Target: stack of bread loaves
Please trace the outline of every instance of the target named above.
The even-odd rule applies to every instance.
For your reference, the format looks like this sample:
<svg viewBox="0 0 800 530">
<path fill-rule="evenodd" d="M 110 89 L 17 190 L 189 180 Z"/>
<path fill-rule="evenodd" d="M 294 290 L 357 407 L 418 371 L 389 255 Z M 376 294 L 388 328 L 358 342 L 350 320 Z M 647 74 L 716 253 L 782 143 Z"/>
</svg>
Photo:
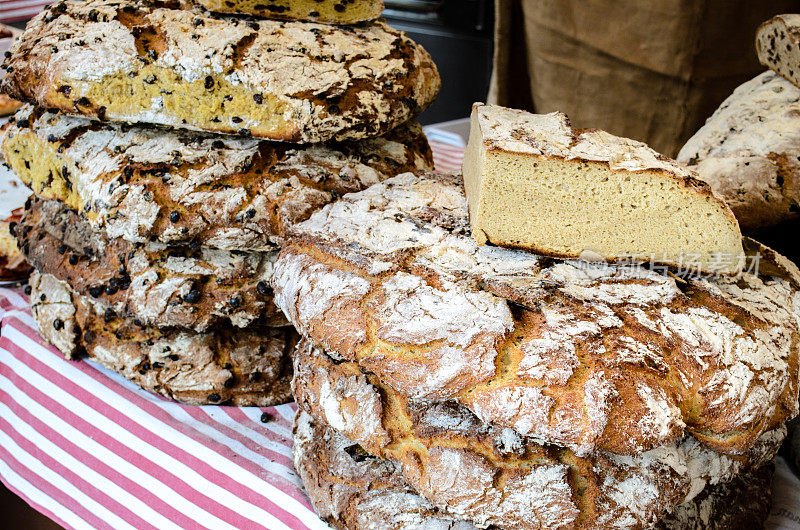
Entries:
<svg viewBox="0 0 800 530">
<path fill-rule="evenodd" d="M 84 353 L 150 390 L 193 404 L 272 405 L 290 400 L 291 352 L 297 337 L 275 305 L 270 284 L 275 258 L 289 227 L 344 193 L 358 191 L 404 171 L 431 168 L 432 160 L 426 138 L 413 117 L 433 101 L 439 87 L 439 74 L 426 51 L 377 18 L 383 2 L 310 1 L 254 3 L 246 0 L 221 2 L 90 0 L 56 2 L 33 20 L 5 58 L 4 92 L 27 103 L 4 134 L 2 149 L 10 166 L 35 192 L 15 230 L 21 247 L 36 271 L 30 281 L 33 313 L 43 335 L 69 357 Z"/>
<path fill-rule="evenodd" d="M 761 524 L 768 510 L 772 460 L 785 435 L 785 421 L 797 413 L 800 298 L 800 272 L 791 262 L 753 241 L 744 240 L 747 255 L 760 254 L 760 264 L 737 274 L 679 275 L 667 269 L 545 257 L 528 251 L 481 245 L 473 238 L 461 176 L 419 172 L 400 175 L 331 203 L 294 228 L 274 267 L 275 302 L 303 336 L 295 352 L 293 390 L 300 409 L 295 426 L 295 464 L 321 517 L 339 528 L 727 528 L 751 528 Z M 584 133 L 567 128 L 555 137 L 526 119 L 523 129 L 506 122 L 509 140 L 528 143 L 528 154 L 515 167 L 537 160 L 551 173 L 582 164 L 640 179 L 647 189 L 662 190 L 668 181 L 693 193 L 675 192 L 674 204 L 722 203 L 681 167 L 637 143 L 595 134 L 591 150 L 579 151 Z M 505 119 L 503 109 L 489 109 L 489 118 Z"/>
</svg>

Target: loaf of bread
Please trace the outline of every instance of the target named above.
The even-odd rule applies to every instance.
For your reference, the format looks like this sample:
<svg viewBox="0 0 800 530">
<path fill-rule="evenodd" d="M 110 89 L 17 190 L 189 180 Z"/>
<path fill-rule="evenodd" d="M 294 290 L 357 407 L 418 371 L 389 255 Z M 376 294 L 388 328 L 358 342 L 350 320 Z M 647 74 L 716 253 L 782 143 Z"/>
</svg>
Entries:
<svg viewBox="0 0 800 530">
<path fill-rule="evenodd" d="M 706 486 L 728 482 L 748 469 L 755 469 L 773 459 L 786 433 L 785 426 L 766 433 L 742 455 L 722 455 L 688 437 L 631 457 L 599 452 L 581 457 L 566 449 L 540 443 L 511 429 L 482 423 L 469 410 L 451 401 L 416 400 L 402 395 L 356 363 L 329 357 L 320 349 L 302 341 L 294 353 L 293 393 L 300 407 L 322 424 L 329 425 L 371 455 L 399 463 L 405 481 L 419 494 L 455 518 L 471 521 L 478 527 L 493 525 L 506 529 L 605 528 L 647 528 L 681 504 L 696 497 Z"/>
<path fill-rule="evenodd" d="M 25 32 L 13 45 L 4 63 L 7 73 L 1 87 L 11 97 L 70 114 L 80 114 L 102 119 L 150 123 L 293 142 L 319 142 L 380 136 L 416 115 L 432 102 L 441 86 L 438 71 L 426 51 L 400 32 L 379 21 L 351 28 L 306 22 L 254 21 L 181 9 L 186 0 L 171 3 L 178 9 L 163 7 L 169 3 L 126 0 L 62 0 L 51 5 L 29 23 Z"/>
<path fill-rule="evenodd" d="M 800 89 L 772 71 L 767 71 L 740 86 L 726 99 L 705 124 L 684 146 L 676 159 L 697 171 L 701 178 L 710 185 L 713 191 L 727 202 L 736 216 L 743 230 L 759 229 L 800 216 Z"/>
<path fill-rule="evenodd" d="M 58 199 L 86 216 L 95 230 L 104 230 L 111 237 L 136 242 L 156 241 L 173 244 L 190 242 L 231 250 L 274 250 L 287 226 L 307 218 L 312 212 L 345 193 L 360 190 L 404 171 L 433 168 L 432 156 L 425 135 L 415 122 L 402 126 L 383 137 L 359 141 L 302 146 L 118 124 L 104 124 L 79 117 L 61 115 L 25 107 L 3 137 L 2 148 L 13 171 L 41 197 Z"/>
<path fill-rule="evenodd" d="M 15 231 L 27 259 L 42 273 L 50 274 L 67 283 L 80 294 L 91 298 L 120 316 L 142 324 L 161 328 L 176 327 L 201 332 L 229 324 L 242 328 L 254 325 L 284 326 L 288 323 L 274 304 L 270 282 L 277 252 L 238 252 L 199 247 L 166 247 L 161 244 L 135 245 L 119 239 L 109 239 L 104 234 L 94 231 L 72 210 L 58 202 L 33 199 L 26 204 L 26 211 Z"/>
<path fill-rule="evenodd" d="M 338 357 L 355 361 L 402 394 L 418 399 L 450 399 L 470 409 L 484 422 L 513 428 L 525 435 L 569 448 L 582 456 L 600 450 L 634 455 L 689 435 L 720 451 L 742 452 L 762 434 L 797 414 L 800 295 L 797 266 L 761 246 L 748 251 L 758 257 L 758 268 L 737 278 L 677 277 L 664 271 L 546 258 L 529 252 L 479 245 L 471 237 L 461 177 L 431 173 L 401 175 L 330 204 L 291 230 L 293 236 L 276 261 L 273 279 L 275 301 L 298 331 Z"/>
<path fill-rule="evenodd" d="M 731 274 L 740 272 L 743 262 L 740 231 L 735 217 L 723 201 L 715 197 L 707 185 L 698 180 L 696 173 L 660 155 L 640 142 L 614 136 L 599 130 L 574 130 L 565 115 L 558 113 L 540 115 L 494 106 L 474 104 L 470 136 L 463 163 L 464 183 L 470 207 L 470 219 L 473 235 L 480 244 L 491 243 L 501 246 L 528 249 L 544 255 L 573 258 L 589 256 L 611 261 L 633 260 L 665 264 L 682 269 Z"/>
<path fill-rule="evenodd" d="M 0 222 L 0 281 L 13 281 L 26 279 L 31 269 L 19 247 L 16 239 L 12 231 L 21 219 L 22 215 L 21 209 L 17 209 L 7 218 Z"/>
<path fill-rule="evenodd" d="M 222 13 L 230 13 L 249 14 L 271 19 L 292 20 L 303 20 L 323 23 L 338 24 L 354 24 L 379 18 L 384 8 L 382 0 L 255 0 L 195 0 L 200 4 L 210 10 Z"/>
<path fill-rule="evenodd" d="M 757 30 L 756 39 L 756 51 L 761 64 L 768 67 L 796 85 L 800 88 L 800 14 L 780 14 L 761 24 Z"/>
<path fill-rule="evenodd" d="M 456 519 L 436 507 L 407 484 L 402 475 L 402 468 L 392 461 L 374 457 L 327 425 L 315 421 L 312 416 L 301 409 L 295 418 L 293 451 L 295 467 L 317 512 L 324 521 L 341 530 L 365 530 L 377 528 L 388 530 L 404 530 L 408 528 L 422 528 L 430 530 L 476 530 L 475 526 L 468 521 Z M 746 528 L 760 528 L 769 513 L 772 490 L 773 463 L 769 463 L 755 470 L 745 472 L 728 482 L 706 487 L 700 494 L 675 508 L 674 512 L 659 520 L 653 528 L 668 530 L 738 530 Z"/>
<path fill-rule="evenodd" d="M 139 325 L 117 316 L 106 307 L 76 293 L 65 283 L 52 276 L 35 271 L 30 278 L 32 314 L 42 336 L 70 359 L 86 354 L 89 358 L 122 375 L 145 389 L 188 404 L 199 405 L 273 406 L 290 401 L 291 362 L 289 354 L 296 340 L 296 334 L 291 327 L 238 330 L 222 327 L 208 333 L 174 330 L 161 331 L 155 328 Z"/>
</svg>

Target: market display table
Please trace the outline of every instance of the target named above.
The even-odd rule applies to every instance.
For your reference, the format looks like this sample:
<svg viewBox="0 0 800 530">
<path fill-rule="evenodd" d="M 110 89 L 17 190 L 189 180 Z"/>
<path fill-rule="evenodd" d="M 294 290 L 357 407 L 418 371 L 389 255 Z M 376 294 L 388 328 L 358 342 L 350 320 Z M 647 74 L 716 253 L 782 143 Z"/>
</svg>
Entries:
<svg viewBox="0 0 800 530">
<path fill-rule="evenodd" d="M 11 490 L 64 527 L 78 529 L 286 529 L 323 529 L 329 527 L 317 518 L 292 467 L 291 434 L 294 404 L 265 409 L 252 407 L 186 406 L 143 391 L 123 378 L 89 361 L 66 361 L 60 353 L 43 342 L 31 317 L 28 300 L 19 289 L 0 289 L 0 480 Z M 768 528 L 800 528 L 800 482 L 781 460 L 776 477 L 775 504 Z M 456 134 L 434 128 L 428 130 L 438 170 L 449 171 L 460 167 L 464 141 Z"/>
</svg>

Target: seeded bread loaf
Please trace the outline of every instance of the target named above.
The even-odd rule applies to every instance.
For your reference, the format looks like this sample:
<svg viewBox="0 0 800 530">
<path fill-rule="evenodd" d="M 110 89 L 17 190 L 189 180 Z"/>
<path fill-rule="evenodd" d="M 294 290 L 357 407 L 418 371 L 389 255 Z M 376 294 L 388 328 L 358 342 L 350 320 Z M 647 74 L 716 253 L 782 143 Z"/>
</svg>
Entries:
<svg viewBox="0 0 800 530">
<path fill-rule="evenodd" d="M 2 148 L 13 171 L 41 197 L 60 200 L 85 215 L 96 230 L 104 230 L 111 237 L 136 242 L 153 240 L 171 244 L 190 242 L 231 250 L 272 250 L 282 242 L 286 227 L 305 219 L 314 211 L 346 192 L 358 191 L 401 172 L 433 168 L 432 156 L 425 135 L 415 122 L 402 126 L 381 138 L 324 145 L 297 146 L 144 127 L 97 123 L 86 119 L 40 111 L 27 107 L 17 115 L 17 120 L 4 134 Z"/>
<path fill-rule="evenodd" d="M 690 437 L 636 455 L 622 456 L 600 452 L 581 457 L 569 450 L 528 439 L 512 429 L 484 424 L 467 409 L 449 400 L 414 400 L 397 392 L 356 363 L 333 358 L 303 340 L 293 354 L 295 374 L 291 388 L 299 407 L 363 448 L 369 454 L 394 461 L 401 466 L 404 479 L 415 491 L 455 518 L 472 521 L 481 528 L 493 524 L 505 529 L 574 528 L 647 528 L 681 504 L 696 497 L 706 486 L 730 481 L 744 471 L 757 468 L 773 458 L 786 434 L 785 426 L 764 434 L 745 454 L 734 456 L 717 453 Z"/>
<path fill-rule="evenodd" d="M 8 217 L 0 222 L 0 281 L 10 281 L 21 280 L 27 277 L 30 271 L 30 267 L 19 247 L 16 239 L 11 231 L 21 219 L 22 213 L 21 209 L 17 209 Z"/>
<path fill-rule="evenodd" d="M 201 5 L 210 10 L 222 13 L 232 13 L 249 14 L 272 19 L 293 20 L 304 20 L 323 23 L 340 24 L 353 24 L 373 20 L 379 18 L 384 8 L 383 0 L 232 0 L 195 0 Z"/>
<path fill-rule="evenodd" d="M 717 273 L 737 273 L 743 265 L 740 228 L 729 208 L 691 171 L 657 153 L 641 142 L 615 136 L 599 130 L 574 130 L 563 113 L 540 115 L 494 106 L 474 104 L 470 137 L 463 163 L 464 183 L 470 208 L 470 219 L 473 235 L 480 244 L 491 243 L 507 247 L 528 249 L 544 255 L 573 258 L 589 255 L 611 261 L 639 260 L 667 264 L 675 267 Z"/>
<path fill-rule="evenodd" d="M 163 331 L 137 325 L 110 312 L 106 307 L 76 293 L 65 283 L 52 276 L 35 271 L 30 278 L 32 313 L 42 336 L 70 359 L 86 354 L 89 358 L 122 375 L 145 389 L 191 405 L 226 404 L 241 406 L 273 406 L 290 401 L 291 361 L 288 355 L 297 337 L 291 327 L 279 328 L 236 330 L 221 327 L 212 333 L 198 333 L 177 330 Z"/>
<path fill-rule="evenodd" d="M 776 16 L 760 25 L 756 35 L 756 51 L 761 64 L 768 67 L 796 85 L 800 88 L 800 14 L 782 14 Z"/>
<path fill-rule="evenodd" d="M 744 231 L 758 229 L 800 216 L 800 89 L 773 72 L 767 71 L 737 88 L 722 104 L 706 123 L 684 146 L 676 159 L 697 171 L 701 178 L 711 186 L 714 192 L 728 203 Z"/>
<path fill-rule="evenodd" d="M 206 12 L 193 12 L 181 1 L 171 3 L 178 9 L 164 8 L 165 2 L 122 0 L 71 0 L 54 3 L 31 21 L 22 36 L 13 44 L 4 65 L 8 71 L 1 88 L 11 97 L 71 114 L 82 114 L 100 119 L 155 123 L 179 127 L 296 142 L 319 142 L 380 136 L 416 115 L 432 102 L 440 87 L 439 73 L 425 50 L 381 21 L 347 28 L 309 22 L 255 21 L 234 17 L 212 16 Z"/>
<path fill-rule="evenodd" d="M 317 512 L 324 521 L 341 530 L 362 530 L 378 528 L 389 530 L 403 530 L 407 528 L 423 528 L 427 530 L 475 530 L 475 526 L 468 521 L 455 520 L 414 491 L 403 479 L 401 467 L 391 461 L 374 457 L 330 427 L 315 421 L 310 415 L 301 409 L 295 418 L 293 451 L 295 467 Z M 672 530 L 739 530 L 745 528 L 760 528 L 768 514 L 771 502 L 773 464 L 769 463 L 754 470 L 743 473 L 729 482 L 707 487 L 693 499 L 678 506 L 674 511 L 657 522 L 654 528 Z"/>
<path fill-rule="evenodd" d="M 470 235 L 461 177 L 430 173 L 404 174 L 332 203 L 292 229 L 293 237 L 280 253 L 273 277 L 275 301 L 298 331 L 340 357 L 357 362 L 399 392 L 417 399 L 452 399 L 469 408 L 485 422 L 514 428 L 523 434 L 570 448 L 582 456 L 599 449 L 632 455 L 670 442 L 690 433 L 718 451 L 743 452 L 765 431 L 775 428 L 797 413 L 800 294 L 797 267 L 764 247 L 753 248 L 761 274 L 746 272 L 736 278 L 677 277 L 664 271 L 546 258 L 528 252 L 478 245 Z"/>
<path fill-rule="evenodd" d="M 199 247 L 167 247 L 162 244 L 135 245 L 119 239 L 109 239 L 104 234 L 96 232 L 72 210 L 58 202 L 33 199 L 27 203 L 26 212 L 15 231 L 27 259 L 42 273 L 50 274 L 67 283 L 81 295 L 88 296 L 122 316 L 147 326 L 184 328 L 200 332 L 228 324 L 242 328 L 252 325 L 284 326 L 288 323 L 274 304 L 270 282 L 277 252 L 238 252 Z"/>
</svg>

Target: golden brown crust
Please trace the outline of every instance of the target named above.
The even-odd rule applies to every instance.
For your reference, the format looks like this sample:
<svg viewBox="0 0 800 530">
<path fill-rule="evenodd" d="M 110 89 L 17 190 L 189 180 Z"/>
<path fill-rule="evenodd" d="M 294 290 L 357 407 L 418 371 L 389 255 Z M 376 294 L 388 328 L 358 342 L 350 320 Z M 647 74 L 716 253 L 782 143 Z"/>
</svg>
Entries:
<svg viewBox="0 0 800 530">
<path fill-rule="evenodd" d="M 52 275 L 67 283 L 79 293 L 111 308 L 117 314 L 148 326 L 185 328 L 200 332 L 229 324 L 242 328 L 255 324 L 283 327 L 288 323 L 274 303 L 270 281 L 277 252 L 236 252 L 197 247 L 167 247 L 155 244 L 137 245 L 96 232 L 72 210 L 57 201 L 43 201 L 32 197 L 15 231 L 27 260 L 42 273 Z"/>
<path fill-rule="evenodd" d="M 464 520 L 455 520 L 434 506 L 410 487 L 403 478 L 401 468 L 393 462 L 371 456 L 358 445 L 347 439 L 330 427 L 318 422 L 301 409 L 295 419 L 294 436 L 294 465 L 319 516 L 334 527 L 344 530 L 363 530 L 379 527 L 384 529 L 423 528 L 431 530 L 474 530 L 475 526 Z M 771 485 L 774 466 L 771 462 L 755 470 L 745 472 L 728 482 L 707 487 L 693 499 L 682 504 L 655 524 L 655 528 L 667 530 L 737 530 L 745 528 L 761 528 L 768 514 L 771 502 Z"/>
<path fill-rule="evenodd" d="M 480 418 L 571 449 L 584 456 L 598 449 L 633 455 L 691 434 L 717 451 L 743 452 L 763 433 L 777 427 L 796 413 L 798 386 L 798 315 L 800 302 L 796 281 L 785 280 L 798 272 L 784 269 L 781 277 L 744 273 L 738 278 L 681 277 L 642 268 L 554 260 L 519 251 L 477 245 L 469 235 L 465 202 L 458 177 L 433 174 L 404 175 L 343 198 L 294 228 L 295 238 L 281 251 L 273 279 L 276 302 L 299 331 L 338 356 L 358 363 L 401 393 L 417 399 L 452 399 L 471 409 Z M 766 271 L 783 268 L 767 255 L 760 257 Z"/>
<path fill-rule="evenodd" d="M 5 94 L 0 94 L 0 116 L 6 116 L 12 114 L 22 107 L 23 103 L 12 98 Z"/>
<path fill-rule="evenodd" d="M 0 222 L 0 281 L 16 281 L 25 279 L 31 271 L 31 269 L 19 247 L 13 233 L 12 229 L 15 229 L 22 217 L 23 212 L 21 208 L 16 208 L 9 217 Z"/>
<path fill-rule="evenodd" d="M 714 452 L 690 437 L 630 457 L 598 452 L 580 458 L 568 449 L 543 445 L 510 429 L 483 424 L 467 409 L 449 400 L 413 400 L 391 389 L 374 374 L 351 362 L 334 359 L 303 339 L 294 353 L 293 392 L 300 408 L 360 446 L 369 454 L 400 463 L 405 481 L 426 499 L 456 518 L 474 521 L 479 526 L 493 524 L 505 528 L 607 528 L 611 527 L 646 528 L 680 504 L 695 497 L 706 485 L 727 482 L 748 468 L 760 466 L 774 457 L 786 432 L 783 427 L 766 434 L 743 455 L 731 456 Z"/>
<path fill-rule="evenodd" d="M 223 327 L 208 333 L 174 330 L 163 331 L 137 325 L 116 315 L 106 307 L 76 293 L 65 283 L 50 275 L 34 272 L 30 279 L 33 316 L 44 338 L 59 349 L 68 358 L 75 358 L 83 354 L 112 370 L 116 371 L 145 389 L 188 404 L 199 405 L 273 406 L 291 401 L 290 382 L 292 375 L 289 354 L 297 337 L 292 328 L 277 328 L 238 330 Z"/>
<path fill-rule="evenodd" d="M 401 32 L 391 29 L 381 21 L 349 27 L 302 22 L 254 21 L 238 17 L 210 16 L 206 11 L 192 11 L 186 1 L 140 2 L 125 0 L 62 1 L 52 4 L 29 23 L 24 34 L 15 42 L 5 63 L 8 72 L 1 88 L 12 97 L 71 114 L 80 114 L 103 119 L 151 123 L 294 142 L 318 142 L 379 136 L 414 117 L 432 102 L 440 87 L 439 75 L 428 53 Z"/>
<path fill-rule="evenodd" d="M 28 107 L 17 114 L 16 121 L 3 136 L 3 150 L 13 171 L 41 197 L 59 200 L 80 211 L 96 229 L 133 242 L 158 241 L 171 244 L 191 242 L 231 250 L 270 250 L 283 241 L 285 230 L 342 194 L 361 190 L 401 172 L 433 168 L 432 153 L 420 126 L 415 121 L 405 124 L 381 137 L 356 141 L 301 146 L 153 128 L 93 122 L 85 118 L 56 114 Z"/>
</svg>

